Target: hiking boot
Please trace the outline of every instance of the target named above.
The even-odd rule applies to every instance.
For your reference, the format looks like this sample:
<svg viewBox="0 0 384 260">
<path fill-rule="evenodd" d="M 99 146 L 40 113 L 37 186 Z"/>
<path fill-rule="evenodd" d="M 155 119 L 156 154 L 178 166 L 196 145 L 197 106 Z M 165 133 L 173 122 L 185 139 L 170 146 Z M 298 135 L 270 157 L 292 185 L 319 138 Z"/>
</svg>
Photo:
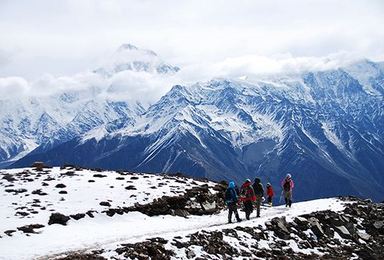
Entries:
<svg viewBox="0 0 384 260">
<path fill-rule="evenodd" d="M 239 218 L 238 220 L 237 218 L 237 222 L 240 222 L 243 221 Z"/>
</svg>

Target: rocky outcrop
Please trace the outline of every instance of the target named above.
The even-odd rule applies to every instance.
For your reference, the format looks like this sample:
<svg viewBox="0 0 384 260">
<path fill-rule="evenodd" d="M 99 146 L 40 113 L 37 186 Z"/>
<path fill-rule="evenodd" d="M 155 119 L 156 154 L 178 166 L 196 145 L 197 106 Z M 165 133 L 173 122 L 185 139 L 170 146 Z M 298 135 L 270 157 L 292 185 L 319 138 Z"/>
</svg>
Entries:
<svg viewBox="0 0 384 260">
<path fill-rule="evenodd" d="M 224 205 L 223 196 L 224 198 L 225 185 L 219 184 L 214 187 L 215 193 L 210 192 L 209 185 L 205 184 L 200 186 L 196 186 L 186 191 L 184 195 L 176 196 L 166 196 L 156 199 L 152 202 L 147 204 L 135 204 L 134 206 L 128 207 L 110 208 L 104 211 L 108 216 L 112 216 L 115 214 L 122 214 L 134 211 L 138 211 L 149 216 L 166 215 L 175 215 L 185 217 L 189 215 L 203 215 L 216 213 L 223 209 Z"/>
</svg>

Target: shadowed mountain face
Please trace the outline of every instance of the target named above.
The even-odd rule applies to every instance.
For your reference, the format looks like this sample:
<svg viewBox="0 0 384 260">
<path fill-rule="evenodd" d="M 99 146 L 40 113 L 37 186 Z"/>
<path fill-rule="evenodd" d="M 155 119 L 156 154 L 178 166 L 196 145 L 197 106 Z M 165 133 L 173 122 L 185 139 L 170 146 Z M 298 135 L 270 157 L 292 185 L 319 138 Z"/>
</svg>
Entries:
<svg viewBox="0 0 384 260">
<path fill-rule="evenodd" d="M 100 133 L 96 127 L 84 134 L 77 135 L 58 145 L 42 146 L 15 163 L 12 167 L 30 165 L 33 161 L 40 160 L 52 165 L 73 163 L 85 166 L 153 172 L 183 172 L 190 175 L 215 179 L 233 179 L 241 183 L 245 178 L 261 177 L 263 182 L 271 182 L 279 193 L 277 186 L 288 172 L 292 173 L 295 182 L 294 199 L 299 200 L 321 197 L 352 194 L 381 200 L 384 187 L 384 75 L 383 64 L 363 61 L 343 69 L 318 72 L 309 72 L 293 76 L 276 77 L 268 80 L 248 82 L 218 79 L 189 86 L 175 86 L 168 93 L 138 116 L 130 118 L 128 125 L 124 119 L 114 121 L 119 127 L 113 127 L 113 122 L 109 124 L 111 130 Z M 92 120 L 98 120 L 95 114 Z"/>
</svg>

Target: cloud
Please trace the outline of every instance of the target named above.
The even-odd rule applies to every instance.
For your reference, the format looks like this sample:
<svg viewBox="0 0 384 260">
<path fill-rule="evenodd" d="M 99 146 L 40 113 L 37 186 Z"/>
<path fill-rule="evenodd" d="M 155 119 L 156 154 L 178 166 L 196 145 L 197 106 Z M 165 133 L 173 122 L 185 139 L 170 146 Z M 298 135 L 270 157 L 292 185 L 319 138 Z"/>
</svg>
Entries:
<svg viewBox="0 0 384 260">
<path fill-rule="evenodd" d="M 30 87 L 29 83 L 23 78 L 19 77 L 3 77 L 5 78 L 0 78 L 0 96 L 4 98 L 4 97 L 11 98 L 16 98 L 20 96 L 24 96 L 28 91 Z"/>
<path fill-rule="evenodd" d="M 227 59 L 249 55 L 253 55 L 270 57 L 280 53 L 288 53 L 295 57 L 310 56 L 319 57 L 343 51 L 373 59 L 384 59 L 384 33 L 381 29 L 384 25 L 384 5 L 382 1 L 361 1 L 347 0 L 333 1 L 327 0 L 259 1 L 240 0 L 235 2 L 222 0 L 173 1 L 169 0 L 159 1 L 142 0 L 120 1 L 86 0 L 82 1 L 68 0 L 57 3 L 47 0 L 38 1 L 0 1 L 0 28 L 3 36 L 0 44 L 5 48 L 12 48 L 16 46 L 22 51 L 6 70 L 0 69 L 0 75 L 20 75 L 30 78 L 35 78 L 44 73 L 59 75 L 67 75 L 90 68 L 103 56 L 125 42 L 130 42 L 142 47 L 152 49 L 163 56 L 169 62 L 184 67 L 202 62 L 217 62 Z"/>
<path fill-rule="evenodd" d="M 188 85 L 200 81 L 206 81 L 216 77 L 232 78 L 237 79 L 245 76 L 250 79 L 256 79 L 275 74 L 296 74 L 305 71 L 317 71 L 335 69 L 346 66 L 362 58 L 345 52 L 341 52 L 322 57 L 295 57 L 290 54 L 281 54 L 270 57 L 255 55 L 247 55 L 229 58 L 215 62 L 204 62 L 183 66 L 180 71 L 174 74 L 160 74 L 141 71 L 133 71 L 127 70 L 115 73 L 107 77 L 100 74 L 88 71 L 70 76 L 56 76 L 49 74 L 45 74 L 34 80 L 29 80 L 19 77 L 0 78 L 0 91 L 2 99 L 22 96 L 58 96 L 63 93 L 76 92 L 80 98 L 87 99 L 98 98 L 110 100 L 122 100 L 147 104 L 155 102 L 176 84 Z"/>
<path fill-rule="evenodd" d="M 175 84 L 189 84 L 217 77 L 236 77 L 277 73 L 293 73 L 305 70 L 319 70 L 335 68 L 364 57 L 376 60 L 384 60 L 384 17 L 384 5 L 382 1 L 326 0 L 261 1 L 239 0 L 235 2 L 222 0 L 205 1 L 201 0 L 192 1 L 110 0 L 86 0 L 82 1 L 68 0 L 54 2 L 47 0 L 25 1 L 0 1 L 0 29 L 3 35 L 0 44 L 0 91 L 2 97 L 15 96 L 11 89 L 16 89 L 24 95 L 56 95 L 65 91 L 77 91 L 85 97 L 94 93 L 113 99 L 142 100 L 149 102 L 156 100 Z M 123 43 L 132 43 L 142 48 L 154 50 L 168 63 L 182 68 L 176 75 L 164 77 L 147 73 L 120 72 L 109 79 L 88 71 L 100 67 L 105 57 L 110 55 Z M 8 53 L 1 50 L 15 50 L 10 60 Z"/>
</svg>

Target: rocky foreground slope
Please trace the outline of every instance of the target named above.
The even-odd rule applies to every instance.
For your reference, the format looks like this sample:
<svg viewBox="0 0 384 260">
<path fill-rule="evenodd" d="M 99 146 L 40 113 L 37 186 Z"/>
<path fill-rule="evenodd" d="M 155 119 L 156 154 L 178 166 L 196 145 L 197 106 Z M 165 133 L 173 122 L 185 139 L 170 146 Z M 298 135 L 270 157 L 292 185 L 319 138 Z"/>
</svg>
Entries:
<svg viewBox="0 0 384 260">
<path fill-rule="evenodd" d="M 260 225 L 249 225 L 223 226 L 207 230 L 203 229 L 185 236 L 161 237 L 153 237 L 137 243 L 125 243 L 117 244 L 112 248 L 71 253 L 65 256 L 57 257 L 56 259 L 114 259 L 382 259 L 384 252 L 384 229 L 383 204 L 377 204 L 355 198 L 340 198 L 344 203 L 344 210 L 337 212 L 330 210 L 319 211 L 294 217 L 288 221 L 285 216 L 275 217 Z"/>
<path fill-rule="evenodd" d="M 30 168 L 0 171 L 0 190 L 2 194 L 0 208 L 0 259 L 218 259 L 366 259 L 379 259 L 384 253 L 384 205 L 351 197 L 333 198 L 294 203 L 292 208 L 286 208 L 282 206 L 262 208 L 262 217 L 227 225 L 227 214 L 222 199 L 225 186 L 214 182 L 200 181 L 178 176 L 157 175 L 83 169 L 79 167 L 67 167 L 38 170 Z"/>
</svg>

